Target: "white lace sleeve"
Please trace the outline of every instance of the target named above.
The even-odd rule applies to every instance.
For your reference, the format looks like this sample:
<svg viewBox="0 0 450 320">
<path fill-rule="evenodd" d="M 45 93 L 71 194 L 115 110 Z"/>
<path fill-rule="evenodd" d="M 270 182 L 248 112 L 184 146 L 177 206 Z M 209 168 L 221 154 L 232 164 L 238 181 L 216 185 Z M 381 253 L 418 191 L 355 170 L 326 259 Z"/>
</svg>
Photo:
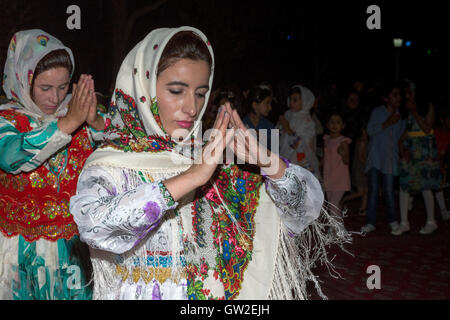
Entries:
<svg viewBox="0 0 450 320">
<path fill-rule="evenodd" d="M 119 254 L 126 252 L 136 245 L 152 230 L 158 225 L 167 210 L 175 208 L 177 204 L 171 197 L 161 182 L 149 183 L 144 183 L 132 189 L 117 190 L 116 186 L 123 186 L 122 181 L 117 181 L 104 169 L 99 167 L 92 167 L 82 171 L 78 181 L 77 194 L 70 199 L 70 210 L 79 229 L 80 239 L 92 247 Z"/>
<path fill-rule="evenodd" d="M 285 175 L 280 179 L 275 180 L 268 178 L 266 180 L 266 189 L 269 195 L 275 203 L 278 212 L 285 227 L 292 233 L 299 234 L 316 219 L 319 217 L 324 199 L 322 188 L 317 178 L 309 171 L 297 165 L 291 164 L 285 171 Z"/>
</svg>

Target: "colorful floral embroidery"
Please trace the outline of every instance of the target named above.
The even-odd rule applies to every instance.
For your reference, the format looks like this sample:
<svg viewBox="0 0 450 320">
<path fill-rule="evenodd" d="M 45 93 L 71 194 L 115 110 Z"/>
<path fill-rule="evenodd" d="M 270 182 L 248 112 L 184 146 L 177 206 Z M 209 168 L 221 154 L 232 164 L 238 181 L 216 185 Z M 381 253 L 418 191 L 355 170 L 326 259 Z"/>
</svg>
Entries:
<svg viewBox="0 0 450 320">
<path fill-rule="evenodd" d="M 163 137 L 161 136 L 146 136 L 142 122 L 140 119 L 135 101 L 131 96 L 125 94 L 122 90 L 116 89 L 116 103 L 111 103 L 109 110 L 110 116 L 112 117 L 119 113 L 120 113 L 125 126 L 121 127 L 117 124 L 113 123 L 110 118 L 107 118 L 105 122 L 105 131 L 111 133 L 116 134 L 119 138 L 109 142 L 104 146 L 108 146 L 122 150 L 126 152 L 152 152 L 169 151 L 173 149 L 175 144 L 168 135 Z M 156 101 L 152 98 L 152 108 L 156 108 Z"/>
<path fill-rule="evenodd" d="M 45 35 L 39 35 L 37 38 L 38 43 L 39 43 L 43 46 L 45 47 L 46 46 L 49 39 L 49 37 Z"/>
<path fill-rule="evenodd" d="M 69 239 L 75 235 L 78 231 L 69 210 L 69 200 L 76 188 L 77 178 L 80 170 L 85 161 L 92 151 L 89 143 L 82 145 L 80 141 L 89 141 L 87 132 L 84 127 L 73 138 L 69 146 L 50 159 L 43 165 L 31 172 L 23 172 L 15 175 L 0 171 L 0 230 L 5 236 L 10 237 L 20 234 L 28 241 L 34 241 L 40 238 L 44 238 L 51 241 L 55 241 L 62 238 Z M 11 119 L 16 129 L 22 132 L 31 130 L 30 119 L 25 115 L 12 111 L 2 111 L 1 116 Z"/>
<path fill-rule="evenodd" d="M 189 265 L 187 269 L 188 279 L 187 295 L 189 300 L 198 300 L 215 299 L 210 293 L 210 289 L 204 289 L 204 282 L 208 276 L 208 270 L 211 268 L 203 257 L 200 261 L 199 266 Z"/>
<path fill-rule="evenodd" d="M 151 108 L 150 108 L 155 120 L 160 128 L 162 129 L 165 134 L 166 132 L 162 124 L 161 117 L 160 119 L 159 111 L 156 100 L 154 100 L 153 102 L 152 100 Z"/>
<path fill-rule="evenodd" d="M 31 88 L 33 76 L 33 72 L 34 71 L 30 70 L 28 72 L 28 81 Z"/>
<path fill-rule="evenodd" d="M 53 200 L 50 200 L 46 201 L 44 207 L 42 211 L 48 218 L 52 220 L 59 216 L 66 218 L 70 217 L 69 206 L 69 201 L 66 199 L 62 199 L 59 203 Z"/>
<path fill-rule="evenodd" d="M 10 43 L 9 49 L 14 52 L 16 48 L 16 35 L 14 35 Z"/>
<path fill-rule="evenodd" d="M 176 204 L 176 203 L 169 191 L 164 184 L 165 183 L 159 182 L 158 185 L 160 189 L 161 195 L 162 193 L 163 198 L 166 202 L 167 207 L 171 208 L 175 206 Z"/>
<path fill-rule="evenodd" d="M 43 177 L 40 176 L 38 172 L 34 172 L 29 176 L 32 188 L 45 188 L 47 185 Z"/>
<path fill-rule="evenodd" d="M 214 245 L 217 251 L 216 264 L 214 271 L 216 279 L 220 278 L 225 288 L 225 299 L 234 299 L 240 292 L 243 279 L 243 274 L 252 257 L 254 230 L 254 216 L 258 204 L 259 194 L 259 188 L 262 184 L 262 177 L 245 171 L 241 171 L 236 165 L 222 168 L 215 182 L 219 191 L 219 196 L 211 185 L 203 187 L 201 193 L 206 194 L 206 198 L 213 213 L 213 222 L 211 227 Z M 207 275 L 205 271 L 206 265 L 202 264 L 198 265 L 189 264 L 188 269 L 188 291 L 189 299 L 198 299 L 213 298 L 204 292 L 203 283 Z M 193 202 L 193 227 L 196 241 L 200 245 L 203 239 L 202 219 L 204 200 L 200 198 Z M 237 221 L 238 227 L 233 223 L 222 204 L 222 199 Z"/>
</svg>

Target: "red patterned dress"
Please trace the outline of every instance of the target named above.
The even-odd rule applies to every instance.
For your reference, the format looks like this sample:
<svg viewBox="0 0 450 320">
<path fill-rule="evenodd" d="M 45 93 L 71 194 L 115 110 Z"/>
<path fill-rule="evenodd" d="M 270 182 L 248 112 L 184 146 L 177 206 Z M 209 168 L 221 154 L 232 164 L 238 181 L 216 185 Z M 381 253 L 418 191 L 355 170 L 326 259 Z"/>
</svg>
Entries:
<svg viewBox="0 0 450 320">
<path fill-rule="evenodd" d="M 84 163 L 93 150 L 94 145 L 88 128 L 83 127 L 70 136 L 58 130 L 56 119 L 46 123 L 42 123 L 31 117 L 14 110 L 1 110 L 0 115 L 0 148 L 2 155 L 0 162 L 0 245 L 3 267 L 0 273 L 0 299 L 90 299 L 90 290 L 82 286 L 74 290 L 68 290 L 66 280 L 71 276 L 68 267 L 81 265 L 73 253 L 72 248 L 79 246 L 78 229 L 69 210 L 70 197 L 75 193 L 79 174 Z M 31 283 L 43 283 L 45 277 L 48 281 L 39 289 L 29 290 Z M 44 277 L 39 270 L 42 266 L 45 270 Z M 64 284 L 58 288 L 56 279 Z M 61 278 L 53 278 L 57 272 Z M 80 275 L 85 273 L 80 267 Z M 55 255 L 49 254 L 55 250 Z"/>
</svg>

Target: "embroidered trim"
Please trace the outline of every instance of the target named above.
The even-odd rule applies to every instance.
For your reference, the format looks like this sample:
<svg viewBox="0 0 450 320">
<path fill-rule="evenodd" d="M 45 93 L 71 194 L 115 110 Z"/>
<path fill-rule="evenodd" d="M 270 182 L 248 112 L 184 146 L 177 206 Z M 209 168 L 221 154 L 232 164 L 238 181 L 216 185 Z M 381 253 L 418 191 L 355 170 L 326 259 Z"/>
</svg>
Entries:
<svg viewBox="0 0 450 320">
<path fill-rule="evenodd" d="M 163 182 L 159 182 L 158 185 L 159 188 L 162 196 L 165 201 L 168 208 L 173 208 L 175 207 L 177 203 L 176 202 L 173 198 L 169 191 L 166 187 Z"/>
<path fill-rule="evenodd" d="M 45 238 L 46 240 L 53 241 L 63 238 L 67 240 L 78 234 L 78 229 L 75 223 L 71 223 L 64 225 L 54 224 L 56 225 L 43 225 L 32 227 L 25 227 L 19 224 L 12 224 L 6 220 L 0 215 L 0 231 L 7 237 L 12 237 L 20 234 L 29 242 L 35 241 L 40 238 Z"/>
<path fill-rule="evenodd" d="M 180 280 L 186 278 L 185 272 L 175 276 L 172 273 L 172 268 L 160 267 L 135 267 L 129 269 L 120 265 L 116 265 L 116 275 L 121 277 L 121 280 L 124 282 L 128 279 L 137 284 L 141 278 L 146 284 L 150 283 L 155 278 L 161 285 L 168 280 L 170 280 L 176 284 L 179 284 Z"/>
</svg>

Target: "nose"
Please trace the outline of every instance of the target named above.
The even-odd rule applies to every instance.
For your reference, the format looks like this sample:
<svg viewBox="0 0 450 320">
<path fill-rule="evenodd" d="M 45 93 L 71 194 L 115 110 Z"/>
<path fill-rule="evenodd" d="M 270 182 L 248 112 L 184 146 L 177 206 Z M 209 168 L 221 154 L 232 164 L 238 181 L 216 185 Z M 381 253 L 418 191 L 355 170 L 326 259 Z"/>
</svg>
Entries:
<svg viewBox="0 0 450 320">
<path fill-rule="evenodd" d="M 182 110 L 185 113 L 189 115 L 189 117 L 194 118 L 196 117 L 197 113 L 197 108 L 196 104 L 195 97 L 194 95 L 191 95 L 183 101 Z"/>
<path fill-rule="evenodd" d="M 56 105 L 58 105 L 60 101 L 59 93 L 57 89 L 53 89 L 52 91 L 51 89 L 51 94 L 50 98 L 51 102 L 52 103 Z"/>
</svg>

